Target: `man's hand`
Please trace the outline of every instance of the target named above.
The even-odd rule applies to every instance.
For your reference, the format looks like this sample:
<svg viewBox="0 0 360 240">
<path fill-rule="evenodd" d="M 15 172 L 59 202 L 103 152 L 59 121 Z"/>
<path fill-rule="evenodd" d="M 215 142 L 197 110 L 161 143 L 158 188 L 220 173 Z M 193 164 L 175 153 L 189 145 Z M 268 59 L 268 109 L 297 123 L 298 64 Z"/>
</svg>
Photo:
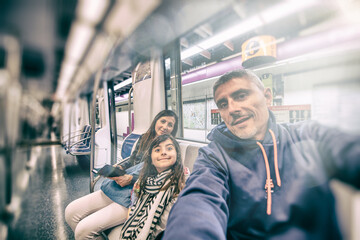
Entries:
<svg viewBox="0 0 360 240">
<path fill-rule="evenodd" d="M 122 187 L 126 186 L 130 184 L 133 177 L 132 175 L 125 174 L 125 175 L 117 177 L 109 177 L 109 179 L 113 180 L 119 185 Z"/>
</svg>

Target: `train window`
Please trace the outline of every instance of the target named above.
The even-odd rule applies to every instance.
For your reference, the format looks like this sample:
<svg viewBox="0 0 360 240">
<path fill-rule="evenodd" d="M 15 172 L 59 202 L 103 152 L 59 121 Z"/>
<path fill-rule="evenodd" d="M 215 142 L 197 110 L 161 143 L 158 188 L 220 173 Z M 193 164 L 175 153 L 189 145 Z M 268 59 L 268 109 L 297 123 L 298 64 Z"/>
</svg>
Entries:
<svg viewBox="0 0 360 240">
<path fill-rule="evenodd" d="M 206 135 L 222 120 L 213 101 L 212 86 L 221 75 L 232 70 L 244 68 L 250 69 L 256 73 L 265 86 L 272 90 L 273 98 L 271 109 L 279 123 L 295 122 L 311 119 L 347 130 L 354 130 L 360 132 L 360 126 L 354 123 L 359 122 L 360 110 L 352 103 L 360 101 L 360 74 L 358 64 L 360 57 L 358 18 L 356 11 L 360 6 L 353 1 L 283 1 L 277 1 L 276 4 L 264 3 L 239 3 L 221 12 L 208 21 L 182 36 L 173 48 L 181 50 L 167 55 L 165 63 L 167 86 L 168 108 L 176 109 L 182 106 L 183 130 L 183 138 L 206 142 Z M 178 77 L 177 71 L 181 72 L 181 86 L 176 86 Z M 176 60 L 180 56 L 180 66 L 176 66 Z"/>
<path fill-rule="evenodd" d="M 129 122 L 129 96 L 130 98 L 130 109 L 133 122 L 134 118 L 134 113 L 132 99 L 132 94 L 128 95 L 132 86 L 132 68 L 130 68 L 124 71 L 115 78 L 114 77 L 115 104 L 116 126 L 117 137 L 118 149 L 125 137 L 130 133 Z M 133 131 L 133 125 L 131 129 Z"/>
<path fill-rule="evenodd" d="M 105 126 L 103 125 L 106 125 L 106 119 L 105 104 L 104 89 L 99 87 L 96 102 L 96 126 L 97 128 L 101 128 Z"/>
<path fill-rule="evenodd" d="M 118 97 L 116 100 L 116 129 L 118 137 L 118 144 L 120 144 L 129 133 L 130 129 L 129 128 L 129 120 L 128 113 L 129 109 L 128 102 L 128 94 L 124 96 Z M 131 101 L 131 111 L 132 121 L 134 118 L 134 114 L 133 105 Z"/>
</svg>

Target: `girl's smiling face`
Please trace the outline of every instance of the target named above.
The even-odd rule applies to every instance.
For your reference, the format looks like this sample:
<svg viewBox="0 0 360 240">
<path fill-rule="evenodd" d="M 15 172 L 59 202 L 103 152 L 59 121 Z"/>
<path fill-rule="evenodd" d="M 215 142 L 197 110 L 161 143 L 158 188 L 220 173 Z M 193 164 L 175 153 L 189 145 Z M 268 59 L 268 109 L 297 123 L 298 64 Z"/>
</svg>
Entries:
<svg viewBox="0 0 360 240">
<path fill-rule="evenodd" d="M 175 164 L 176 160 L 177 153 L 174 145 L 171 139 L 167 139 L 159 144 L 159 145 L 154 147 L 152 150 L 151 155 L 152 163 L 155 167 L 159 173 L 169 169 L 170 168 Z"/>
</svg>

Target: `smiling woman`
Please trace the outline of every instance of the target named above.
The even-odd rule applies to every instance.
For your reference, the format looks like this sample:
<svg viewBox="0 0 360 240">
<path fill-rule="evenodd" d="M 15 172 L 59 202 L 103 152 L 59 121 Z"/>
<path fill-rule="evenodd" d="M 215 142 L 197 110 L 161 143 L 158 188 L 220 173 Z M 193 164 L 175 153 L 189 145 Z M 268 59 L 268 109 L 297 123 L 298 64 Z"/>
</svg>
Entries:
<svg viewBox="0 0 360 240">
<path fill-rule="evenodd" d="M 162 117 L 156 122 L 155 129 L 157 136 L 159 136 L 165 134 L 171 134 L 174 128 L 176 119 L 174 117 L 170 116 L 164 116 L 166 117 Z"/>
</svg>

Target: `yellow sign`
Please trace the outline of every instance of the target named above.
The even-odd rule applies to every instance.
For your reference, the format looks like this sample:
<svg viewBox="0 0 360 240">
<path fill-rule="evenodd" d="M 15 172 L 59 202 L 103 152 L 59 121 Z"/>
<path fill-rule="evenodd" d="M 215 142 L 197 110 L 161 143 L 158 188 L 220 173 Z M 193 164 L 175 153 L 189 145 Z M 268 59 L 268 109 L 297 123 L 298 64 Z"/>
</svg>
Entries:
<svg viewBox="0 0 360 240">
<path fill-rule="evenodd" d="M 276 39 L 272 36 L 266 35 L 261 35 L 263 36 L 259 36 L 248 39 L 247 41 L 242 44 L 242 56 L 243 66 L 249 65 L 256 65 L 273 61 L 276 59 L 276 42 L 275 44 Z M 248 61 L 248 60 L 254 58 L 258 58 L 257 61 Z"/>
</svg>

